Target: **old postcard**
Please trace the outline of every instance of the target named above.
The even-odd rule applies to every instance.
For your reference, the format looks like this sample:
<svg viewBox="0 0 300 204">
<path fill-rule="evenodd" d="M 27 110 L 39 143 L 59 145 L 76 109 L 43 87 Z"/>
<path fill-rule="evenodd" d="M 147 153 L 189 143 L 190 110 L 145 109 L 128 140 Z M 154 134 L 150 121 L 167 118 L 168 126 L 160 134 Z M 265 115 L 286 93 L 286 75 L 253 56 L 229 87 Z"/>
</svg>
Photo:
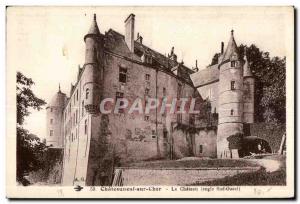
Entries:
<svg viewBox="0 0 300 204">
<path fill-rule="evenodd" d="M 7 7 L 6 41 L 7 79 L 7 197 L 12 198 L 294 198 L 294 7 L 46 7 Z"/>
</svg>

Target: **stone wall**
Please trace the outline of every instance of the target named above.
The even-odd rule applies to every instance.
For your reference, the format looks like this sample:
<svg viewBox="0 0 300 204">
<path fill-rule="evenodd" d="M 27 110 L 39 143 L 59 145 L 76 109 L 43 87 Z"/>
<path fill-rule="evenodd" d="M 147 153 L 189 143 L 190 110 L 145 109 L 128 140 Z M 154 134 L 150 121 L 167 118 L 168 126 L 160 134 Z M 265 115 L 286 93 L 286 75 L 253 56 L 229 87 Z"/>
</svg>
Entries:
<svg viewBox="0 0 300 204">
<path fill-rule="evenodd" d="M 194 155 L 198 157 L 205 157 L 216 158 L 217 156 L 217 142 L 216 144 L 217 138 L 217 134 L 216 130 L 212 129 L 211 130 L 207 129 L 208 130 L 202 130 L 198 133 L 195 136 Z"/>
<path fill-rule="evenodd" d="M 116 151 L 124 161 L 132 161 L 145 160 L 157 158 L 167 158 L 169 149 L 170 141 L 171 123 L 177 120 L 176 114 L 162 114 L 158 111 L 153 110 L 148 114 L 139 114 L 135 112 L 132 114 L 123 113 L 119 114 L 109 114 L 109 128 L 111 132 L 112 138 L 118 147 Z M 194 90 L 192 86 L 181 81 L 174 76 L 162 71 L 157 71 L 153 68 L 126 60 L 121 57 L 114 56 L 110 54 L 106 54 L 105 62 L 103 98 L 116 98 L 116 92 L 124 93 L 124 98 L 129 100 L 130 106 L 135 99 L 140 98 L 144 109 L 147 97 L 162 99 L 166 95 L 170 100 L 178 97 L 178 86 L 181 85 L 181 97 L 188 97 L 193 95 Z M 127 68 L 127 78 L 126 83 L 119 82 L 119 67 Z M 189 123 L 189 115 L 182 115 L 182 122 Z M 177 151 L 184 151 L 178 155 L 187 156 L 187 151 L 179 148 Z M 150 80 L 146 80 L 146 73 L 150 76 Z M 149 94 L 145 93 L 145 89 L 149 89 Z M 146 115 L 150 116 L 148 120 L 144 119 Z"/>
</svg>

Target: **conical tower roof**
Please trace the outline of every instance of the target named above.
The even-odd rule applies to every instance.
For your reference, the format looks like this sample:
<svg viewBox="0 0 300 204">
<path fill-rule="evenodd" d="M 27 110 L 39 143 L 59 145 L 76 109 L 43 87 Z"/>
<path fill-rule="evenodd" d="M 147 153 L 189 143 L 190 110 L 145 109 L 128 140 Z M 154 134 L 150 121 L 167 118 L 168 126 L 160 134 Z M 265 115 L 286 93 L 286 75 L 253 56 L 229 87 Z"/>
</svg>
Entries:
<svg viewBox="0 0 300 204">
<path fill-rule="evenodd" d="M 234 37 L 234 32 L 232 29 L 231 34 L 231 36 L 228 43 L 226 50 L 224 54 L 224 56 L 222 60 L 222 62 L 224 62 L 228 60 L 230 60 L 231 56 L 234 54 L 238 54 L 238 50 Z"/>
<path fill-rule="evenodd" d="M 245 47 L 244 59 L 245 63 L 244 61 L 243 70 L 243 76 L 246 77 L 252 77 L 253 75 L 250 68 L 248 60 L 246 54 L 246 49 Z"/>
<path fill-rule="evenodd" d="M 66 102 L 66 94 L 62 92 L 61 93 L 60 86 L 59 84 L 59 89 L 57 93 L 55 94 L 51 100 L 50 104 L 49 102 L 49 107 L 51 106 L 60 107 L 64 107 L 64 106 Z"/>
<path fill-rule="evenodd" d="M 87 34 L 94 34 L 99 35 L 100 34 L 100 30 L 99 30 L 96 19 L 96 14 L 94 14 L 93 20 L 90 28 Z"/>
</svg>

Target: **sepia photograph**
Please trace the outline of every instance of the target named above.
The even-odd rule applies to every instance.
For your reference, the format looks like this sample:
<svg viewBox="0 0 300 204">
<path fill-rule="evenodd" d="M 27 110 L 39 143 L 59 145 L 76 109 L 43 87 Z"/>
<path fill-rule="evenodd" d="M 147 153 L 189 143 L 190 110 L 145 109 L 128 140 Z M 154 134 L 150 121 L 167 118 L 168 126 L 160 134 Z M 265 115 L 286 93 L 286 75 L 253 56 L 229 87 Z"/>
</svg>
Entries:
<svg viewBox="0 0 300 204">
<path fill-rule="evenodd" d="M 6 134 L 7 180 L 7 197 L 12 198 L 252 198 L 294 198 L 294 18 L 294 6 L 271 7 L 198 7 L 138 7 L 105 6 L 93 7 L 53 7 L 7 6 L 6 11 L 6 70 L 7 130 Z"/>
</svg>

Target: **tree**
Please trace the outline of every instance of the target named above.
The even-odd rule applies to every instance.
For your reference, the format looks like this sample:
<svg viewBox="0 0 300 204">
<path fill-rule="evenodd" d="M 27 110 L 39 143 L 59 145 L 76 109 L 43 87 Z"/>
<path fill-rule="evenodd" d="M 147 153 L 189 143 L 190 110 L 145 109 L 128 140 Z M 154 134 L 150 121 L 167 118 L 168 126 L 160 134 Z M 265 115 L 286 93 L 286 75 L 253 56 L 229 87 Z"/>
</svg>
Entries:
<svg viewBox="0 0 300 204">
<path fill-rule="evenodd" d="M 219 55 L 217 52 L 213 57 L 210 65 L 208 66 L 211 66 L 219 63 L 218 62 Z"/>
<path fill-rule="evenodd" d="M 277 57 L 270 58 L 269 53 L 262 51 L 254 45 L 248 47 L 245 45 L 239 45 L 239 54 L 243 58 L 245 47 L 247 51 L 246 53 L 249 63 L 250 67 L 254 74 L 255 78 L 255 114 L 257 122 L 278 123 L 285 123 L 286 105 L 285 103 L 286 99 L 286 57 L 281 58 Z"/>
<path fill-rule="evenodd" d="M 30 115 L 30 107 L 36 110 L 40 110 L 43 105 L 45 105 L 45 101 L 35 96 L 30 87 L 35 83 L 31 79 L 26 77 L 21 73 L 17 71 L 17 85 L 16 89 L 17 93 L 17 181 L 24 185 L 29 185 L 29 181 L 23 177 L 31 171 L 35 171 L 42 168 L 44 165 L 44 154 L 46 149 L 46 145 L 36 136 L 32 134 L 27 130 L 22 127 L 26 116 Z"/>
</svg>

